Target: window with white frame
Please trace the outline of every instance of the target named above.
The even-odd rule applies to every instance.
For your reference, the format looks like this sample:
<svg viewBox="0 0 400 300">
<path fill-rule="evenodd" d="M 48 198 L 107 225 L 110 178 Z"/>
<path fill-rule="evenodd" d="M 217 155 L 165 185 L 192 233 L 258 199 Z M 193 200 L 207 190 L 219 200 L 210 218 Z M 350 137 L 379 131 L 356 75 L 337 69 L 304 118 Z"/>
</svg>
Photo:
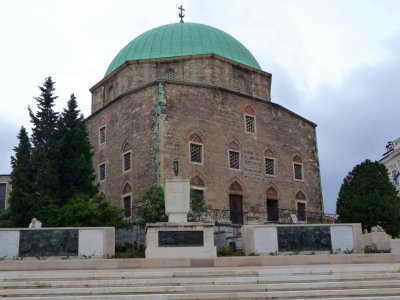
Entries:
<svg viewBox="0 0 400 300">
<path fill-rule="evenodd" d="M 230 150 L 228 151 L 229 155 L 229 168 L 232 169 L 240 169 L 240 152 L 232 150 Z"/>
<path fill-rule="evenodd" d="M 126 151 L 128 152 L 123 153 L 123 162 L 122 160 L 123 166 L 123 172 L 127 172 L 131 170 L 131 164 L 132 164 L 131 160 L 132 156 L 132 152 L 130 151 Z"/>
<path fill-rule="evenodd" d="M 190 146 L 190 161 L 195 163 L 199 163 L 201 164 L 203 160 L 202 158 L 203 154 L 203 149 L 202 144 L 192 143 L 191 141 Z"/>
<path fill-rule="evenodd" d="M 106 141 L 106 126 L 102 126 L 99 130 L 99 144 L 104 144 Z"/>
<path fill-rule="evenodd" d="M 245 128 L 247 133 L 255 133 L 256 129 L 255 122 L 255 116 L 245 115 Z"/>
<path fill-rule="evenodd" d="M 128 218 L 132 216 L 132 195 L 124 195 L 123 198 L 124 216 L 126 218 Z"/>
<path fill-rule="evenodd" d="M 294 172 L 294 176 L 295 180 L 303 180 L 303 165 L 300 163 L 295 163 L 294 161 L 293 166 Z"/>
<path fill-rule="evenodd" d="M 106 178 L 106 164 L 104 163 L 100 163 L 98 167 L 99 171 L 99 181 L 104 181 Z"/>
<path fill-rule="evenodd" d="M 275 162 L 274 158 L 265 157 L 265 169 L 266 175 L 275 176 Z"/>
</svg>

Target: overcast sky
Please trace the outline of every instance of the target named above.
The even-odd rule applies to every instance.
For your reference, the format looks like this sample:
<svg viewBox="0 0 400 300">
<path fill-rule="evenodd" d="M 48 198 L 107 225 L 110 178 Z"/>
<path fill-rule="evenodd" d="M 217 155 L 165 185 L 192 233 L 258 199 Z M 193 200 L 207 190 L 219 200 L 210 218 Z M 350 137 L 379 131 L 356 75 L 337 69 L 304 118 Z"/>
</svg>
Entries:
<svg viewBox="0 0 400 300">
<path fill-rule="evenodd" d="M 36 111 L 36 103 L 32 98 L 40 94 L 38 87 L 50 75 L 56 83 L 56 93 L 59 97 L 56 108 L 61 111 L 73 91 L 77 97 L 79 107 L 86 117 L 90 114 L 91 95 L 88 90 L 103 77 L 108 66 L 119 50 L 140 33 L 161 25 L 178 22 L 178 6 L 182 4 L 186 10 L 185 21 L 201 23 L 216 27 L 232 35 L 240 41 L 252 52 L 264 71 L 272 73 L 272 100 L 318 124 L 317 131 L 325 212 L 334 212 L 338 192 L 344 177 L 357 164 L 368 158 L 374 160 L 380 159 L 387 142 L 400 136 L 400 78 L 400 1 L 336 0 L 317 1 L 309 0 L 276 1 L 202 0 L 161 1 L 103 0 L 13 0 L 0 2 L 0 68 L 1 97 L 0 116 L 0 174 L 10 174 L 10 158 L 17 143 L 16 136 L 21 125 L 31 128 L 27 108 L 29 104 Z"/>
</svg>

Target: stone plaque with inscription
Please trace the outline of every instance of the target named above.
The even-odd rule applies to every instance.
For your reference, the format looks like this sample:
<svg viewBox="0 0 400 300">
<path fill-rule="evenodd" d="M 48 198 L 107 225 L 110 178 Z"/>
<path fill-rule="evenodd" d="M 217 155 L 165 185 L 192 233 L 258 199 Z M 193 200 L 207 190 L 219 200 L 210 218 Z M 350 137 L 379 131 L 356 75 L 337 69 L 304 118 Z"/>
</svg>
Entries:
<svg viewBox="0 0 400 300">
<path fill-rule="evenodd" d="M 244 153 L 244 175 L 246 179 L 252 182 L 260 182 L 262 179 L 262 160 L 259 154 L 253 151 L 245 150 Z"/>
<path fill-rule="evenodd" d="M 278 227 L 278 244 L 279 252 L 302 251 L 328 251 L 332 250 L 331 241 L 331 235 L 330 228 L 326 226 L 294 226 L 292 227 Z"/>
<path fill-rule="evenodd" d="M 203 231 L 158 231 L 158 237 L 159 247 L 204 247 L 204 235 Z"/>
<path fill-rule="evenodd" d="M 24 230 L 20 232 L 19 251 L 19 256 L 78 256 L 78 236 L 79 234 L 78 230 L 72 229 L 49 230 L 41 229 L 35 229 L 33 230 Z"/>
</svg>

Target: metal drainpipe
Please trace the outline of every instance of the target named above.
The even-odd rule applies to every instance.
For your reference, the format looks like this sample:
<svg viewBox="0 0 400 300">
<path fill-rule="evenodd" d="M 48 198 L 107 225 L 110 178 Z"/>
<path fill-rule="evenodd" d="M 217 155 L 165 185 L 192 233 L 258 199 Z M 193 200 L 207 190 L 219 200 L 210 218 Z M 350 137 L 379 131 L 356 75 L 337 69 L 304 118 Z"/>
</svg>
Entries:
<svg viewBox="0 0 400 300">
<path fill-rule="evenodd" d="M 160 177 L 160 171 L 161 145 L 160 127 L 161 117 L 161 104 L 163 103 L 164 95 L 164 88 L 163 83 L 159 82 L 156 87 L 156 103 L 155 107 L 156 115 L 156 174 L 157 186 L 161 186 Z"/>
</svg>

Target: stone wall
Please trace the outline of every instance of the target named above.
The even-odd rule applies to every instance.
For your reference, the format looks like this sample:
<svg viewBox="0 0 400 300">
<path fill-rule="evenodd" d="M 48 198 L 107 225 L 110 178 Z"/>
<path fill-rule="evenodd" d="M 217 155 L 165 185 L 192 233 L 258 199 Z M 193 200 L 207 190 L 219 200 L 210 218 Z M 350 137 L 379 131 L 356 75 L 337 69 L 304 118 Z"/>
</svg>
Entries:
<svg viewBox="0 0 400 300">
<path fill-rule="evenodd" d="M 278 192 L 279 208 L 296 209 L 296 194 L 300 191 L 306 196 L 307 210 L 317 212 L 321 211 L 321 198 L 318 153 L 317 154 L 315 125 L 278 105 L 269 102 L 261 101 L 229 91 L 205 86 L 184 85 L 167 82 L 165 86 L 166 107 L 165 112 L 166 117 L 162 127 L 163 137 L 163 154 L 165 162 L 163 166 L 163 179 L 173 176 L 170 163 L 176 154 L 179 158 L 181 171 L 180 176 L 187 178 L 198 176 L 205 182 L 205 197 L 207 204 L 217 209 L 229 210 L 229 187 L 235 181 L 239 183 L 243 190 L 244 211 L 266 215 L 266 191 L 271 186 Z M 189 155 L 189 138 L 195 132 L 203 138 L 204 159 L 202 164 L 191 163 Z M 256 134 L 245 133 L 244 108 L 250 104 L 256 111 Z M 230 170 L 228 163 L 228 148 L 232 140 L 239 145 L 240 159 L 240 170 Z M 276 165 L 276 176 L 265 175 L 264 153 L 269 149 L 273 152 Z M 293 173 L 293 158 L 296 154 L 303 159 L 304 180 L 295 180 Z"/>
<path fill-rule="evenodd" d="M 230 185 L 235 184 L 243 198 L 243 211 L 250 213 L 248 217 L 262 223 L 266 222 L 266 191 L 272 188 L 281 208 L 296 210 L 296 194 L 302 193 L 308 211 L 318 212 L 322 211 L 319 166 L 316 139 L 315 124 L 270 101 L 271 74 L 245 67 L 214 56 L 199 56 L 165 60 L 161 59 L 128 63 L 93 87 L 93 113 L 87 120 L 90 139 L 95 151 L 94 164 L 97 174 L 99 163 L 106 162 L 106 180 L 100 182 L 101 191 L 118 206 L 122 206 L 122 195 L 131 192 L 134 201 L 147 186 L 155 184 L 157 175 L 156 154 L 157 143 L 156 136 L 157 121 L 156 114 L 156 95 L 158 80 L 163 79 L 164 99 L 160 121 L 160 168 L 161 184 L 173 175 L 172 162 L 175 155 L 180 161 L 180 176 L 191 179 L 197 176 L 204 182 L 205 203 L 216 209 L 229 210 Z M 189 155 L 189 138 L 194 133 L 201 136 L 204 156 L 201 164 L 191 163 Z M 236 144 L 240 157 L 240 168 L 234 171 L 228 167 L 228 150 L 232 142 Z M 245 129 L 245 115 L 249 110 L 253 112 L 256 120 L 256 133 L 248 133 Z M 301 157 L 303 172 L 303 180 L 294 180 L 293 161 L 295 156 Z M 122 172 L 123 153 L 128 149 L 132 150 L 132 171 Z M 275 176 L 266 175 L 264 157 L 275 158 Z M 106 126 L 107 138 L 105 144 L 99 144 L 99 128 Z M 171 68 L 175 73 L 173 80 L 165 81 L 166 75 Z"/>
<path fill-rule="evenodd" d="M 132 201 L 135 201 L 135 195 L 139 195 L 145 187 L 156 183 L 156 129 L 154 105 L 155 105 L 155 86 L 151 85 L 139 90 L 120 99 L 116 102 L 110 103 L 106 109 L 101 110 L 87 118 L 87 126 L 90 140 L 94 150 L 94 165 L 97 176 L 97 181 L 99 181 L 99 172 L 98 167 L 99 163 L 106 162 L 106 180 L 100 182 L 100 189 L 108 199 L 112 200 L 118 206 L 122 206 L 122 195 L 125 194 L 124 187 L 129 183 L 130 189 L 134 196 Z M 132 150 L 132 171 L 124 172 L 122 168 L 123 153 L 128 150 Z M 102 126 L 106 126 L 106 142 L 103 144 L 99 144 L 99 130 Z"/>
<path fill-rule="evenodd" d="M 92 94 L 92 113 L 100 109 L 107 104 L 123 94 L 142 86 L 157 80 L 167 80 L 168 70 L 173 70 L 175 75 L 175 80 L 183 82 L 214 85 L 237 91 L 256 97 L 270 101 L 271 79 L 271 74 L 235 63 L 215 55 L 200 55 L 196 56 L 175 58 L 129 62 L 121 68 L 115 73 L 97 83 L 91 90 Z"/>
</svg>

